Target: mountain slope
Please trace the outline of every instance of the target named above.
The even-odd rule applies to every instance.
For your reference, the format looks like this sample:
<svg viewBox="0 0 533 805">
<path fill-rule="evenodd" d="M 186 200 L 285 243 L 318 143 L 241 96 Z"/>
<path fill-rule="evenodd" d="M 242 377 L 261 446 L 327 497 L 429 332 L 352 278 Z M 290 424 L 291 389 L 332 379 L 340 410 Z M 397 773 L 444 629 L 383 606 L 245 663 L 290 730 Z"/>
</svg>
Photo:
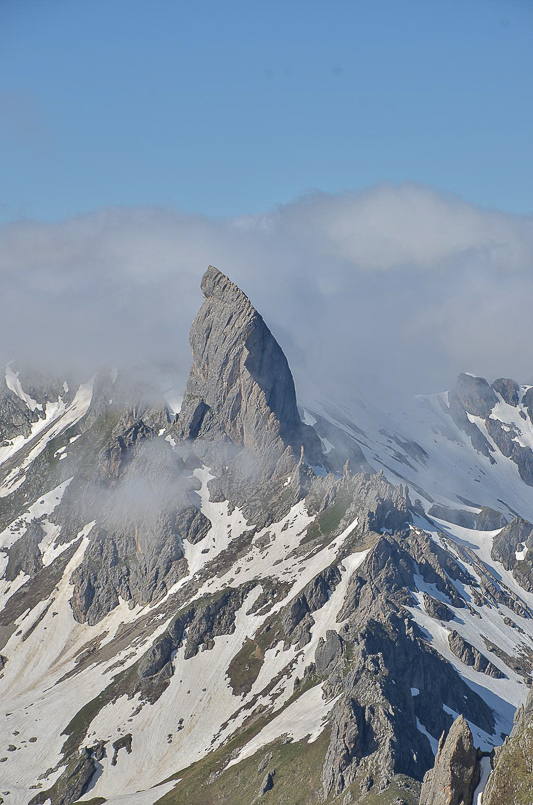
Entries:
<svg viewBox="0 0 533 805">
<path fill-rule="evenodd" d="M 501 380 L 493 384 L 464 375 L 453 392 L 384 413 L 375 405 L 308 400 L 300 419 L 292 376 L 283 352 L 245 294 L 212 266 L 201 281 L 205 300 L 191 330 L 192 367 L 180 413 L 176 417 L 153 386 L 149 394 L 120 373 L 103 372 L 76 392 L 72 381 L 29 382 L 9 366 L 0 407 L 2 415 L 0 538 L 0 688 L 6 712 L 0 723 L 0 794 L 6 803 L 68 805 L 76 801 L 148 803 L 296 802 L 417 803 L 424 774 L 432 768 L 439 741 L 460 715 L 485 757 L 511 732 L 514 711 L 526 698 L 533 658 L 532 538 L 533 490 L 528 473 L 533 434 L 529 389 Z"/>
</svg>

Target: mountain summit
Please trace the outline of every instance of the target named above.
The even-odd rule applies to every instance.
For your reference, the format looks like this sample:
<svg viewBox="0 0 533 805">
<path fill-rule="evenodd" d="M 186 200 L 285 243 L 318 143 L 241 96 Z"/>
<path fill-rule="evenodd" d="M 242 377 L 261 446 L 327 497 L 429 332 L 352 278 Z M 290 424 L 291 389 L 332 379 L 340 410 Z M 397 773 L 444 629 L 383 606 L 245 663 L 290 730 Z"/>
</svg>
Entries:
<svg viewBox="0 0 533 805">
<path fill-rule="evenodd" d="M 285 355 L 261 316 L 244 293 L 215 267 L 209 266 L 202 279 L 201 286 L 205 300 L 191 327 L 190 338 L 193 362 L 179 419 L 178 432 L 186 438 L 214 441 L 224 438 L 236 446 L 246 448 L 265 463 L 274 464 L 289 445 L 298 458 L 302 449 L 311 463 L 318 463 L 323 459 L 319 440 L 312 428 L 303 424 L 298 413 L 294 381 Z"/>
</svg>

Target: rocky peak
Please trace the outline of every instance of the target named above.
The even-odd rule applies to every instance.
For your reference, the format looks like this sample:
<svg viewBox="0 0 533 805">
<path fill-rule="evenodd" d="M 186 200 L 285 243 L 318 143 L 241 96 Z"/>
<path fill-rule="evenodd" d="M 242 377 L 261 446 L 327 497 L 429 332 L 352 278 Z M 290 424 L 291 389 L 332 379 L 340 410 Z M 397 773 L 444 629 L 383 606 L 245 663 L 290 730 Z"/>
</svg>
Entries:
<svg viewBox="0 0 533 805">
<path fill-rule="evenodd" d="M 420 805 L 470 805 L 474 791 L 479 780 L 478 752 L 474 745 L 471 730 L 465 719 L 461 714 L 453 724 L 446 738 L 442 735 L 439 745 L 434 768 L 425 774 L 420 797 Z"/>
<path fill-rule="evenodd" d="M 464 373 L 459 375 L 454 390 L 450 392 L 450 396 L 458 401 L 467 413 L 485 418 L 489 415 L 494 406 L 498 401 L 496 394 L 487 381 L 483 378 Z"/>
<path fill-rule="evenodd" d="M 520 387 L 516 381 L 508 378 L 499 378 L 492 383 L 493 390 L 500 394 L 506 403 L 515 407 L 520 403 Z"/>
<path fill-rule="evenodd" d="M 254 455 L 277 460 L 289 445 L 298 459 L 302 450 L 312 464 L 323 460 L 317 433 L 301 422 L 297 408 L 294 381 L 284 353 L 262 318 L 242 291 L 215 267 L 209 266 L 200 283 L 205 300 L 189 332 L 193 362 L 178 423 L 178 433 L 182 438 L 229 442 L 237 447 L 245 447 Z"/>
</svg>

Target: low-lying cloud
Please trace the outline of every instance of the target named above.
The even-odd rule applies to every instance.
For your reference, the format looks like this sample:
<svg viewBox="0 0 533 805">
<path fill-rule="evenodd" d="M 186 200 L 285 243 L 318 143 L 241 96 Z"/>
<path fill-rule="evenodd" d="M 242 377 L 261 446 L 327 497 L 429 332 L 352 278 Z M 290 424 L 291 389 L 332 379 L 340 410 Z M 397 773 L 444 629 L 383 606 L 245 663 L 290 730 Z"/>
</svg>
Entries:
<svg viewBox="0 0 533 805">
<path fill-rule="evenodd" d="M 371 382 L 420 393 L 448 388 L 458 371 L 470 371 L 492 378 L 506 374 L 524 382 L 533 375 L 531 348 L 533 332 L 533 218 L 487 210 L 424 187 L 382 185 L 360 194 L 313 194 L 262 215 L 222 220 L 157 208 L 111 208 L 57 223 L 25 221 L 0 226 L 0 272 L 1 280 L 0 357 L 6 362 L 13 358 L 58 371 L 71 368 L 91 373 L 96 366 L 172 362 L 184 378 L 190 366 L 188 330 L 201 301 L 199 281 L 208 264 L 214 264 L 242 287 L 265 318 L 287 354 L 298 383 L 311 383 L 323 391 L 338 385 L 348 392 Z"/>
</svg>

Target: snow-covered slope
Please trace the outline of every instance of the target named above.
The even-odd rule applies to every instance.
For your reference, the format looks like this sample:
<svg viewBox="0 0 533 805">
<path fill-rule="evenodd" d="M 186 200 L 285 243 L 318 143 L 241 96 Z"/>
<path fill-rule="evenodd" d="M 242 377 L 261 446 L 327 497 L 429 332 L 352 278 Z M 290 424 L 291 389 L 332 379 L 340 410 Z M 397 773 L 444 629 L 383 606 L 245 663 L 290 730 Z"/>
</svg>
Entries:
<svg viewBox="0 0 533 805">
<path fill-rule="evenodd" d="M 0 688 L 4 711 L 0 718 L 0 796 L 11 805 L 70 805 L 76 801 L 120 803 L 252 802 L 264 788 L 272 802 L 375 802 L 416 802 L 424 773 L 432 766 L 439 739 L 463 715 L 476 745 L 487 754 L 510 732 L 515 709 L 526 700 L 533 662 L 533 479 L 528 476 L 533 440 L 530 389 L 502 379 L 493 384 L 464 375 L 450 393 L 407 401 L 384 409 L 364 401 L 306 400 L 300 423 L 290 372 L 278 345 L 243 293 L 212 268 L 203 280 L 206 301 L 192 330 L 193 368 L 184 396 L 183 419 L 151 388 L 149 399 L 117 373 L 103 373 L 76 388 L 72 381 L 34 382 L 10 365 L 0 397 Z M 265 355 L 274 355 L 280 371 L 274 376 L 261 364 Z"/>
</svg>

